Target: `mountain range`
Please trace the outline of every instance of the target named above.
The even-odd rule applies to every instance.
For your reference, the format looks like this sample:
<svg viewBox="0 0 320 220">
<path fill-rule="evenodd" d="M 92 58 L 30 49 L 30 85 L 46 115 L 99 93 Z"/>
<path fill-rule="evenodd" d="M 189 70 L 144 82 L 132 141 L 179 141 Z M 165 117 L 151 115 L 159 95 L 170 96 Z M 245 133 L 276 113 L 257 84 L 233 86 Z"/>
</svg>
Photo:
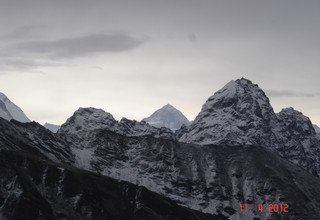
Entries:
<svg viewBox="0 0 320 220">
<path fill-rule="evenodd" d="M 243 78 L 231 82 L 209 98 L 194 121 L 190 123 L 181 123 L 180 128 L 170 126 L 170 120 L 177 122 L 176 118 L 168 119 L 167 114 L 180 115 L 172 106 L 165 106 L 149 118 L 140 122 L 124 118 L 117 122 L 111 114 L 101 109 L 91 108 L 79 108 L 61 127 L 55 134 L 35 122 L 25 123 L 0 119 L 0 160 L 2 172 L 0 192 L 0 218 L 12 219 L 20 214 L 31 219 L 75 219 L 79 218 L 124 219 L 287 219 L 317 219 L 320 215 L 320 166 L 320 140 L 309 118 L 292 108 L 285 108 L 279 113 L 275 113 L 268 98 L 259 86 Z M 289 212 L 259 212 L 257 208 L 259 204 L 289 204 Z M 239 204 L 249 204 L 249 212 L 240 212 Z M 19 212 L 11 212 L 19 207 L 28 207 Z"/>
</svg>

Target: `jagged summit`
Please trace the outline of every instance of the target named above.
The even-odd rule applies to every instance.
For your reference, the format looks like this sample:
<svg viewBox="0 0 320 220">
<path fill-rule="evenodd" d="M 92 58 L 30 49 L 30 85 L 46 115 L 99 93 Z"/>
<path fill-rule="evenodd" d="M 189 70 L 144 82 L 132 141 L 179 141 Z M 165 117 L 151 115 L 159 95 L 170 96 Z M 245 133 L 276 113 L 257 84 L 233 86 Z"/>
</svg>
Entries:
<svg viewBox="0 0 320 220">
<path fill-rule="evenodd" d="M 101 109 L 99 109 L 90 107 L 88 108 L 80 108 L 76 111 L 74 113 L 61 127 L 58 132 L 71 133 L 77 133 L 83 131 L 81 130 L 86 130 L 86 131 L 100 128 L 111 127 L 115 124 L 117 123 L 117 122 L 111 114 Z"/>
<path fill-rule="evenodd" d="M 5 119 L 8 120 L 14 119 L 21 122 L 30 122 L 30 120 L 18 106 L 13 103 L 8 99 L 6 95 L 0 92 L 0 117 Z"/>
<path fill-rule="evenodd" d="M 158 128 L 162 127 L 166 127 L 172 130 L 173 131 L 178 130 L 184 123 L 185 125 L 189 124 L 189 120 L 183 115 L 183 113 L 171 105 L 169 104 L 168 104 L 156 111 L 150 116 L 147 118 L 145 118 L 141 121 L 144 121 L 153 126 Z"/>
</svg>

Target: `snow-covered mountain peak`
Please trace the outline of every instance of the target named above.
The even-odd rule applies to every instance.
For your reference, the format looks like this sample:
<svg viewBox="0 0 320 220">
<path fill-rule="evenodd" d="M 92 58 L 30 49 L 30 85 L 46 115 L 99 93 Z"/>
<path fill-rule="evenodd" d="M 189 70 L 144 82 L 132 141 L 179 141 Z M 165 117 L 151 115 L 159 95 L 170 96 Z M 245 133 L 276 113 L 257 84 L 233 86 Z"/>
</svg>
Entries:
<svg viewBox="0 0 320 220">
<path fill-rule="evenodd" d="M 200 144 L 253 144 L 249 140 L 252 138 L 258 140 L 262 138 L 270 125 L 271 121 L 276 118 L 272 107 L 268 98 L 258 85 L 254 84 L 249 80 L 243 78 L 233 81 L 231 81 L 207 100 L 203 106 L 201 111 L 189 127 L 188 132 L 183 135 L 180 140 L 184 142 L 192 142 Z"/>
<path fill-rule="evenodd" d="M 6 95 L 0 92 L 0 117 L 5 119 L 8 120 L 14 119 L 21 122 L 30 122 L 30 120 L 19 107 L 10 101 Z"/>
<path fill-rule="evenodd" d="M 174 108 L 175 107 L 170 104 L 166 104 L 166 105 L 161 108 L 161 109 L 166 110 L 176 110 L 178 109 Z"/>
<path fill-rule="evenodd" d="M 213 107 L 226 107 L 233 106 L 237 105 L 244 108 L 249 106 L 247 104 L 256 104 L 261 107 L 265 106 L 270 108 L 270 102 L 268 98 L 263 91 L 258 85 L 254 84 L 249 80 L 243 78 L 235 81 L 233 80 L 226 84 L 223 88 L 216 92 L 213 96 L 209 97 L 209 98 L 203 107 L 206 109 L 209 109 Z"/>
<path fill-rule="evenodd" d="M 101 128 L 111 127 L 115 124 L 117 123 L 117 122 L 111 114 L 101 109 L 98 109 L 90 107 L 88 108 L 79 108 L 61 127 L 58 132 L 71 133 L 77 133 L 84 130 L 88 131 L 89 130 L 93 130 Z"/>
<path fill-rule="evenodd" d="M 177 130 L 184 124 L 189 124 L 189 120 L 182 114 L 183 113 L 171 105 L 167 104 L 153 113 L 152 115 L 147 118 L 145 118 L 142 120 L 155 127 L 161 128 L 159 127 L 165 127 L 170 129 L 173 131 Z"/>
<path fill-rule="evenodd" d="M 316 134 L 315 130 L 309 118 L 292 108 L 284 108 L 280 113 L 275 114 L 267 96 L 259 87 L 248 80 L 243 79 L 229 82 L 227 85 L 213 95 L 208 100 L 203 106 L 201 111 L 191 125 L 178 131 L 177 136 L 181 142 L 191 143 L 204 145 L 209 144 L 244 145 L 258 145 L 266 147 L 278 152 L 284 157 L 294 163 L 299 165 L 316 176 L 320 176 L 320 164 L 319 160 L 320 156 L 319 150 L 320 142 L 320 135 Z"/>
</svg>

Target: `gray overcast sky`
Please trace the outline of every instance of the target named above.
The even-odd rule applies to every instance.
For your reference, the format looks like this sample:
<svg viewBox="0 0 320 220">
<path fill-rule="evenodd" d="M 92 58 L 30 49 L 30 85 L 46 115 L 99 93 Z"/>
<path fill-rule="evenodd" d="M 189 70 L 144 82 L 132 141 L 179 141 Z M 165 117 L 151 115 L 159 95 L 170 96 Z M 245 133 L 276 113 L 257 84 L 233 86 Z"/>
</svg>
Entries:
<svg viewBox="0 0 320 220">
<path fill-rule="evenodd" d="M 320 62 L 320 0 L 314 0 L 191 0 L 127 0 L 0 0 L 0 90 L 24 110 L 28 117 L 41 123 L 47 122 L 61 124 L 79 107 L 91 106 L 104 109 L 119 119 L 123 117 L 140 120 L 165 104 L 169 103 L 177 107 L 191 120 L 197 115 L 206 99 L 230 80 L 245 77 L 260 85 L 267 93 L 276 112 L 285 107 L 292 106 L 311 118 L 314 123 L 320 124 L 320 104 L 319 100 Z"/>
</svg>

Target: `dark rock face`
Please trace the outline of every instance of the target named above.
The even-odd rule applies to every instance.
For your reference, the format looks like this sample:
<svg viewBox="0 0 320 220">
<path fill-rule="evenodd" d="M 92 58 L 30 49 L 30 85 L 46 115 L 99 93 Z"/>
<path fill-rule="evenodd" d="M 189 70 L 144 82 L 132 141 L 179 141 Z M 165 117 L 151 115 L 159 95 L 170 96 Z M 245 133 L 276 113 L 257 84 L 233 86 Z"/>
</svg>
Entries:
<svg viewBox="0 0 320 220">
<path fill-rule="evenodd" d="M 278 119 L 277 126 L 273 129 L 275 136 L 272 145 L 282 156 L 307 170 L 309 172 L 316 176 L 320 177 L 320 138 L 316 133 L 309 118 L 305 116 L 300 112 L 297 111 L 292 108 L 286 108 L 276 115 Z"/>
<path fill-rule="evenodd" d="M 178 206 L 172 201 L 150 191 L 143 187 L 139 187 L 126 182 L 121 182 L 105 177 L 74 168 L 35 158 L 32 156 L 11 151 L 0 150 L 0 219 L 24 219 L 28 220 L 41 219 L 119 219 L 119 220 L 126 219 L 130 220 L 139 219 L 200 219 L 217 220 L 227 218 L 202 213 Z"/>
</svg>

